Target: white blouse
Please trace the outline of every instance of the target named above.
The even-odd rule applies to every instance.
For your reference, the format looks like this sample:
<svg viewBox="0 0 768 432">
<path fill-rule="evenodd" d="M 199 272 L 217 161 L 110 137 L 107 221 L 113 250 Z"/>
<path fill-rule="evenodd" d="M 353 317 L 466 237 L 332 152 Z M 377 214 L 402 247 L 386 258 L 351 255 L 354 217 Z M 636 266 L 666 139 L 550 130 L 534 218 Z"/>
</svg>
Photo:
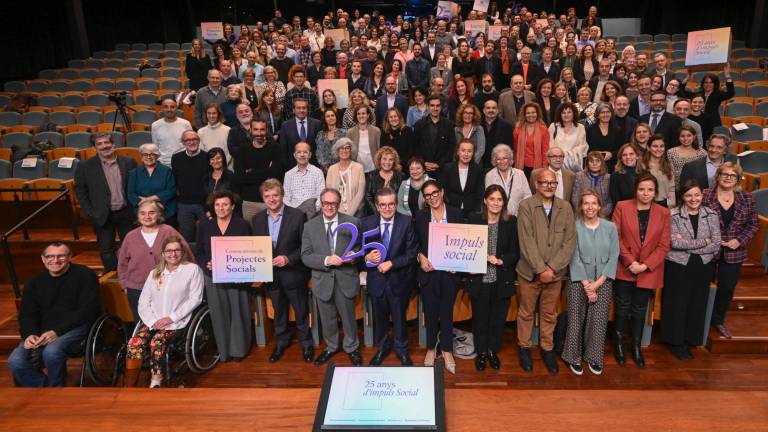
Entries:
<svg viewBox="0 0 768 432">
<path fill-rule="evenodd" d="M 508 210 L 511 215 L 517 216 L 519 205 L 522 200 L 532 195 L 530 187 L 523 171 L 515 168 L 510 168 L 510 173 L 505 181 L 502 177 L 498 169 L 494 168 L 485 175 L 485 187 L 495 184 L 502 186 L 507 193 L 509 199 L 508 204 Z"/>
<path fill-rule="evenodd" d="M 370 143 L 368 130 L 359 129 L 358 156 L 357 161 L 363 165 L 364 171 L 366 173 L 374 170 L 375 168 L 373 160 L 373 156 L 371 153 Z"/>
<path fill-rule="evenodd" d="M 195 308 L 202 303 L 203 287 L 203 273 L 197 264 L 193 263 L 180 264 L 173 272 L 165 270 L 160 280 L 156 281 L 153 277 L 154 270 L 148 275 L 139 300 L 138 309 L 140 318 L 149 328 L 153 328 L 156 321 L 164 317 L 170 317 L 172 324 L 166 329 L 177 330 L 186 327 Z"/>
<path fill-rule="evenodd" d="M 564 151 L 564 167 L 575 173 L 582 170 L 584 157 L 586 158 L 589 148 L 586 141 L 586 135 L 584 125 L 580 123 L 571 128 L 570 132 L 566 132 L 565 128 L 561 125 L 557 123 L 552 123 L 549 127 L 550 143 L 550 147 L 558 147 Z"/>
</svg>

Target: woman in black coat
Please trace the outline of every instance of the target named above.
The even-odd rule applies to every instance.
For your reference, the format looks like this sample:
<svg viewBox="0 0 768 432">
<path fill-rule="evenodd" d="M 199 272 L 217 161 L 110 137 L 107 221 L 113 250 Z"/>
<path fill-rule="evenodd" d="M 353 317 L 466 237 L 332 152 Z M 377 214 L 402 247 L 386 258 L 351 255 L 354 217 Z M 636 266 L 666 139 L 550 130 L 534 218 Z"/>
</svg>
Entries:
<svg viewBox="0 0 768 432">
<path fill-rule="evenodd" d="M 577 82 L 579 86 L 583 86 L 593 76 L 597 76 L 599 73 L 599 64 L 594 55 L 594 50 L 590 45 L 586 45 L 582 50 L 581 56 L 574 65 L 573 70 L 574 78 Z M 592 70 L 591 73 L 585 71 L 585 65 L 588 61 L 591 65 Z"/>
<path fill-rule="evenodd" d="M 397 109 L 393 107 L 387 110 L 385 117 L 382 121 L 382 131 L 380 141 L 380 147 L 389 146 L 395 149 L 398 153 L 400 164 L 406 164 L 412 157 L 412 151 L 414 144 L 414 132 L 406 123 L 403 118 L 403 114 Z M 407 167 L 397 166 L 396 170 L 402 170 L 407 172 Z"/>
<path fill-rule="evenodd" d="M 442 183 L 445 188 L 445 198 L 448 205 L 461 209 L 464 220 L 470 214 L 479 210 L 485 188 L 484 183 L 484 169 L 474 161 L 475 143 L 468 139 L 462 139 L 457 146 L 457 161 L 446 164 L 442 172 Z M 465 174 L 466 178 L 462 187 L 462 178 Z"/>
<path fill-rule="evenodd" d="M 192 51 L 186 55 L 185 68 L 185 74 L 188 79 L 190 89 L 196 91 L 208 84 L 207 79 L 207 75 L 212 66 L 211 59 L 203 49 L 200 40 L 194 39 L 192 42 Z"/>
<path fill-rule="evenodd" d="M 416 231 L 419 243 L 419 252 L 417 256 L 419 263 L 419 269 L 417 277 L 424 305 L 427 343 L 427 351 L 424 361 L 425 366 L 434 366 L 438 348 L 442 352 L 445 367 L 449 372 L 454 373 L 456 364 L 452 354 L 453 350 L 453 308 L 458 289 L 459 275 L 454 272 L 435 270 L 429 258 L 429 223 L 462 223 L 462 218 L 460 210 L 446 205 L 444 199 L 444 189 L 437 180 L 429 180 L 422 185 L 421 190 L 425 200 L 426 206 L 416 214 L 415 223 Z M 444 336 L 438 341 L 438 333 Z"/>
<path fill-rule="evenodd" d="M 735 88 L 730 75 L 730 69 L 727 63 L 723 68 L 724 76 L 726 79 L 726 90 L 720 89 L 720 82 L 719 77 L 715 74 L 708 74 L 703 77 L 701 81 L 700 86 L 694 93 L 704 95 L 705 102 L 704 111 L 714 122 L 714 126 L 718 126 L 722 125 L 720 114 L 718 109 L 723 101 L 730 99 L 735 96 Z"/>
<path fill-rule="evenodd" d="M 478 371 L 484 370 L 488 362 L 493 369 L 500 369 L 500 361 L 497 354 L 501 347 L 506 319 L 510 304 L 510 299 L 515 293 L 516 265 L 520 254 L 515 216 L 510 215 L 507 211 L 508 198 L 502 186 L 493 184 L 485 190 L 481 212 L 469 214 L 469 224 L 488 225 L 488 257 L 487 271 L 483 274 L 472 275 L 469 279 L 467 288 L 472 300 L 473 332 L 476 353 L 475 366 Z"/>
</svg>

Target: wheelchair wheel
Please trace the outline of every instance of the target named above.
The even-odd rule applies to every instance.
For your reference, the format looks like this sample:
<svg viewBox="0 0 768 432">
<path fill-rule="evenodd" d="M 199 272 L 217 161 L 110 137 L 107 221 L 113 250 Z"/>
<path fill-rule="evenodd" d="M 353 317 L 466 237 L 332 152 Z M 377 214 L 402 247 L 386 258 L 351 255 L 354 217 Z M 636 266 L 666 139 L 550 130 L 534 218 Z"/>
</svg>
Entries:
<svg viewBox="0 0 768 432">
<path fill-rule="evenodd" d="M 189 369 L 193 372 L 198 374 L 203 373 L 213 368 L 219 362 L 219 355 L 213 331 L 211 318 L 209 309 L 207 305 L 202 305 L 194 314 L 189 324 L 186 336 L 185 351 L 185 355 Z"/>
<path fill-rule="evenodd" d="M 87 372 L 92 381 L 99 385 L 115 385 L 122 371 L 128 336 L 124 325 L 119 318 L 111 315 L 103 315 L 91 327 L 87 341 L 85 359 Z"/>
</svg>

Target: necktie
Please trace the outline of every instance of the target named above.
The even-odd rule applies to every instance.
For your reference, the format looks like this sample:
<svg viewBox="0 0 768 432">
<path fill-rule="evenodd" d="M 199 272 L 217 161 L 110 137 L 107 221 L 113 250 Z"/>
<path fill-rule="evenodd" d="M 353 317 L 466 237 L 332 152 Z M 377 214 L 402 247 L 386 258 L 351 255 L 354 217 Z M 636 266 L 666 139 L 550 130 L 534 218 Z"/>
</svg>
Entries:
<svg viewBox="0 0 768 432">
<path fill-rule="evenodd" d="M 334 252 L 334 243 L 332 227 L 333 221 L 329 222 L 327 222 L 327 234 L 329 246 L 332 255 Z"/>
<path fill-rule="evenodd" d="M 390 223 L 385 221 L 384 226 L 384 231 L 382 237 L 383 243 L 386 248 L 389 248 L 390 237 L 390 233 L 389 229 Z"/>
<path fill-rule="evenodd" d="M 300 133 L 299 133 L 301 141 L 306 141 L 307 136 L 306 131 L 305 124 L 304 126 L 305 121 L 301 119 L 300 124 Z"/>
<path fill-rule="evenodd" d="M 650 125 L 652 132 L 655 132 L 656 127 L 658 126 L 658 122 L 659 114 L 653 114 L 652 116 L 653 118 Z"/>
</svg>

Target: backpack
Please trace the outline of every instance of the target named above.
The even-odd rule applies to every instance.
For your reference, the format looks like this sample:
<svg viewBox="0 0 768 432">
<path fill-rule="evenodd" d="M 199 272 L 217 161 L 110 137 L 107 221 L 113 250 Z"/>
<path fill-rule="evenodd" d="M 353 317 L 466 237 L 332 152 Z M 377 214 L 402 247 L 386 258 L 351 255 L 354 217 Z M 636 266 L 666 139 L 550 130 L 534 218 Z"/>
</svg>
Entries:
<svg viewBox="0 0 768 432">
<path fill-rule="evenodd" d="M 41 159 L 46 159 L 46 151 L 55 149 L 55 145 L 50 140 L 44 139 L 40 141 L 32 143 L 30 146 L 22 146 L 14 145 L 11 147 L 12 151 L 12 163 L 28 157 L 37 157 Z"/>
<path fill-rule="evenodd" d="M 463 359 L 472 359 L 476 357 L 473 334 L 454 327 L 453 332 L 453 354 L 457 357 Z"/>
</svg>

